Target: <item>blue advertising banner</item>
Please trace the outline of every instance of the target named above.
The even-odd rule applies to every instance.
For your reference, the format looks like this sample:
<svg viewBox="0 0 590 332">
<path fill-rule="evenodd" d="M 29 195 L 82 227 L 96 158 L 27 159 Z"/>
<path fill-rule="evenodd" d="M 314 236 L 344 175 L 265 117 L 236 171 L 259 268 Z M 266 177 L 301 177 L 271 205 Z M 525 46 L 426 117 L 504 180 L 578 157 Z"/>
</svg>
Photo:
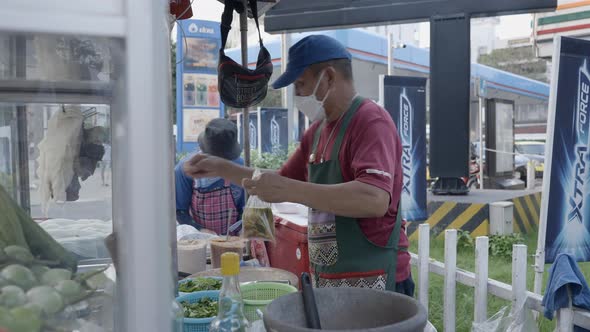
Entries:
<svg viewBox="0 0 590 332">
<path fill-rule="evenodd" d="M 409 77 L 385 76 L 383 84 L 383 99 L 384 107 L 392 117 L 397 127 L 402 143 L 402 159 L 401 164 L 403 171 L 402 202 L 402 216 L 408 221 L 422 221 L 428 219 L 426 195 L 427 186 L 426 181 L 426 78 Z"/>
<path fill-rule="evenodd" d="M 288 110 L 281 108 L 260 108 L 261 126 L 260 125 L 261 142 L 261 149 L 263 153 L 271 153 L 277 151 L 282 151 L 287 152 L 288 148 Z"/>
<path fill-rule="evenodd" d="M 588 184 L 590 177 L 588 151 L 590 147 L 589 142 L 590 119 L 588 113 L 588 107 L 590 100 L 590 41 L 561 37 L 556 39 L 556 52 L 554 58 L 554 72 L 549 110 L 547 153 L 545 168 L 546 175 L 543 187 L 543 203 L 541 209 L 541 224 L 545 232 L 545 263 L 553 263 L 558 253 L 571 253 L 579 261 L 590 261 L 590 188 Z"/>
<path fill-rule="evenodd" d="M 259 150 L 260 138 L 259 120 L 260 114 L 258 111 L 251 111 L 249 114 L 249 134 L 250 138 L 249 141 L 251 150 Z M 242 124 L 243 114 L 238 112 L 237 116 L 238 138 L 240 144 L 243 144 L 243 135 Z"/>
<path fill-rule="evenodd" d="M 217 72 L 218 56 L 221 45 L 220 26 L 219 22 L 195 20 L 182 20 L 177 22 L 176 79 L 176 91 L 177 145 L 177 153 L 194 151 L 197 147 L 197 139 L 209 121 L 223 116 L 217 85 Z"/>
</svg>

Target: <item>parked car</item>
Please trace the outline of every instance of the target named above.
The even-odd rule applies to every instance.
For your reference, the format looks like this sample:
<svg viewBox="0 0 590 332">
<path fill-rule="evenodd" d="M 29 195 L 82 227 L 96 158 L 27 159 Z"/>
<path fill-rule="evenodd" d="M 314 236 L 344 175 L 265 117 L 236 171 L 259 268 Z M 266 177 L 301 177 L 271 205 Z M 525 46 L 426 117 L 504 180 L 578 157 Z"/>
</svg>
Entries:
<svg viewBox="0 0 590 332">
<path fill-rule="evenodd" d="M 545 149 L 545 143 L 541 141 L 515 141 L 515 152 L 518 153 L 515 157 L 515 170 L 520 173 L 520 179 L 526 182 L 527 174 L 527 165 L 529 161 L 533 160 L 536 162 L 535 171 L 535 178 L 542 178 L 544 171 Z"/>
<path fill-rule="evenodd" d="M 514 164 L 515 172 L 518 172 L 517 177 L 526 183 L 527 173 L 527 164 L 532 159 L 536 161 L 535 174 L 535 178 L 542 178 L 544 171 L 544 163 L 545 145 L 544 141 L 523 140 L 519 141 L 516 141 L 514 151 L 516 153 L 514 157 Z M 479 142 L 472 142 L 471 150 L 479 158 Z M 486 154 L 484 151 L 484 165 L 486 158 Z M 484 149 L 485 151 L 485 144 Z"/>
</svg>

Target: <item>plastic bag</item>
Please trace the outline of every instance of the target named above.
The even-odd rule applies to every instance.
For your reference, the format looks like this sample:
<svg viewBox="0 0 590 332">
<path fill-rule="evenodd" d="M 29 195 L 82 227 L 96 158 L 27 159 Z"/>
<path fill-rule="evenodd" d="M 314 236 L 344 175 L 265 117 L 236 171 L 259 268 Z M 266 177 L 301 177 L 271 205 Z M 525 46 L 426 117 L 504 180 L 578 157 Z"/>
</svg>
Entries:
<svg viewBox="0 0 590 332">
<path fill-rule="evenodd" d="M 524 300 L 522 304 L 517 310 L 509 310 L 509 307 L 504 307 L 485 322 L 479 323 L 473 323 L 472 328 L 472 332 L 538 332 L 539 329 L 530 309 L 526 308 Z"/>
<path fill-rule="evenodd" d="M 263 201 L 255 195 L 250 196 L 245 206 L 242 218 L 243 222 L 243 237 L 252 240 L 258 240 L 275 242 L 275 227 L 273 214 L 271 204 Z M 253 175 L 253 180 L 259 177 L 261 173 L 259 169 L 256 169 Z"/>
<path fill-rule="evenodd" d="M 104 242 L 105 238 L 112 232 L 112 221 L 108 221 L 88 219 L 73 220 L 63 219 L 51 219 L 40 223 L 40 226 L 67 250 L 79 256 L 80 259 L 109 258 L 109 253 Z"/>
<path fill-rule="evenodd" d="M 246 331 L 250 332 L 266 332 L 265 325 L 264 327 L 264 322 L 261 320 L 257 320 L 251 323 L 251 327 Z"/>
<path fill-rule="evenodd" d="M 177 235 L 177 241 L 188 240 L 208 240 L 217 236 L 213 234 L 205 233 L 201 232 L 192 226 L 183 224 L 184 225 L 177 225 L 176 229 Z"/>
<path fill-rule="evenodd" d="M 39 153 L 37 174 L 40 180 L 40 187 L 42 211 L 44 216 L 48 215 L 49 204 L 51 201 L 58 202 L 63 202 L 67 201 L 67 197 L 66 190 L 72 181 L 75 174 L 74 169 L 74 164 L 78 160 L 82 141 L 82 131 L 84 118 L 80 106 L 69 106 L 64 108 L 60 111 L 55 112 L 49 120 L 47 130 L 45 136 L 38 145 Z"/>
<path fill-rule="evenodd" d="M 423 332 L 438 332 L 437 330 L 431 322 L 427 321 L 427 325 L 425 327 Z"/>
</svg>

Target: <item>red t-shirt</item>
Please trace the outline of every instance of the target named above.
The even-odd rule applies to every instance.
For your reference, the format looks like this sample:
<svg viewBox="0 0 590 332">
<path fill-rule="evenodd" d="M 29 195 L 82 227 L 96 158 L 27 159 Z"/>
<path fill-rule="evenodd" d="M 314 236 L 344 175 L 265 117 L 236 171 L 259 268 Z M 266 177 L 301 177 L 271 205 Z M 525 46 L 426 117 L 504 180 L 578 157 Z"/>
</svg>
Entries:
<svg viewBox="0 0 590 332">
<path fill-rule="evenodd" d="M 402 188 L 401 143 L 395 124 L 386 110 L 369 100 L 365 100 L 351 120 L 343 139 L 339 155 L 339 159 L 344 182 L 358 181 L 375 186 L 389 193 L 391 198 L 390 206 L 386 215 L 378 218 L 366 218 L 358 220 L 360 227 L 369 240 L 379 245 L 386 245 L 394 228 Z M 279 173 L 283 176 L 302 181 L 308 181 L 307 167 L 313 144 L 314 135 L 321 121 L 312 124 L 304 134 L 299 147 L 290 159 L 283 166 Z M 333 121 L 325 126 L 320 136 L 316 157 L 318 162 L 331 130 L 339 123 L 327 145 L 325 160 L 330 158 L 335 138 L 339 130 L 340 123 Z M 406 280 L 410 275 L 410 254 L 406 251 L 400 251 L 398 255 L 396 281 L 400 282 Z M 409 242 L 405 232 L 405 221 L 400 236 L 399 247 L 408 248 Z"/>
</svg>

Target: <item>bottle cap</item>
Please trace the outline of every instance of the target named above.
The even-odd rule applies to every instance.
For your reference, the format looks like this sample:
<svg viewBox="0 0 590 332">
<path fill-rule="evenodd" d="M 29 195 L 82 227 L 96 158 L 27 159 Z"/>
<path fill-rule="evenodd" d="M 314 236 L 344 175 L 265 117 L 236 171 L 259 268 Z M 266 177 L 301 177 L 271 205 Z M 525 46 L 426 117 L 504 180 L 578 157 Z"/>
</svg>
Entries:
<svg viewBox="0 0 590 332">
<path fill-rule="evenodd" d="M 221 255 L 221 274 L 225 276 L 233 276 L 239 274 L 239 269 L 240 259 L 237 253 L 232 252 L 228 252 Z"/>
</svg>

